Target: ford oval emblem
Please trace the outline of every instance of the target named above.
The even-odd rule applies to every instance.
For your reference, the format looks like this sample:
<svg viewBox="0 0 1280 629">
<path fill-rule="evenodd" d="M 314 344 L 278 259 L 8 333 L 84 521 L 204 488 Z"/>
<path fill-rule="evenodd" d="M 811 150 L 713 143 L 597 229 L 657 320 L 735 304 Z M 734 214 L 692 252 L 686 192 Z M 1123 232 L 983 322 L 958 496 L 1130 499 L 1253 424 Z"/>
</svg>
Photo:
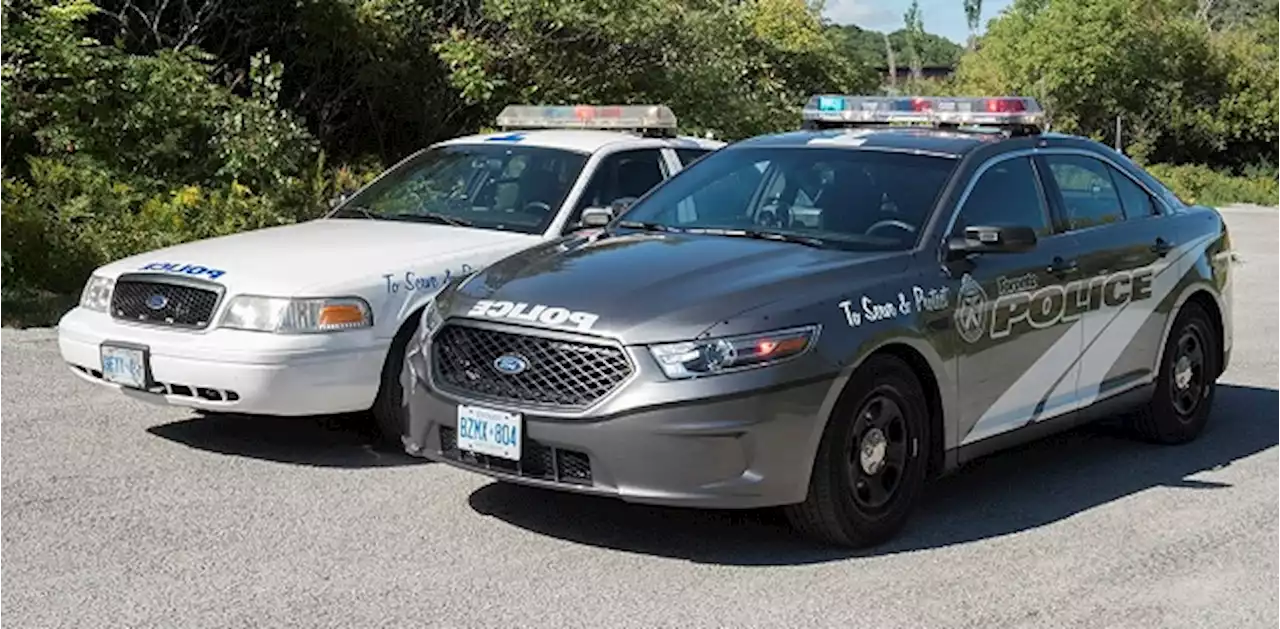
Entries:
<svg viewBox="0 0 1280 629">
<path fill-rule="evenodd" d="M 166 307 L 169 302 L 167 296 L 157 293 L 158 294 L 153 294 L 147 299 L 146 304 L 149 309 L 158 311 Z"/>
<path fill-rule="evenodd" d="M 527 359 L 518 355 L 509 354 L 498 357 L 493 363 L 496 370 L 506 375 L 515 375 L 524 372 L 529 366 Z"/>
</svg>

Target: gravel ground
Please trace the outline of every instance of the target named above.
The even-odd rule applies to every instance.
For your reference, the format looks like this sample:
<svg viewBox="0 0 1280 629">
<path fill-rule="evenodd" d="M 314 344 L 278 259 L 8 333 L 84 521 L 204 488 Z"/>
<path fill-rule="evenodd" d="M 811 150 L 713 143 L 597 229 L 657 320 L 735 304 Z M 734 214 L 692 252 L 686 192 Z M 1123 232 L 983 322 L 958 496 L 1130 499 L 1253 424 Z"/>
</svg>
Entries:
<svg viewBox="0 0 1280 629">
<path fill-rule="evenodd" d="M 1242 260 L 1236 287 L 1237 350 L 1207 430 L 1199 441 L 1177 449 L 1142 445 L 1100 429 L 1070 433 L 985 459 L 935 485 L 907 531 L 890 546 L 863 554 L 816 548 L 796 539 L 772 512 L 733 514 L 650 508 L 495 484 L 476 475 L 374 451 L 351 418 L 205 418 L 180 409 L 154 407 L 78 381 L 61 365 L 52 330 L 3 330 L 3 509 L 3 607 L 14 627 L 368 627 L 439 626 L 676 627 L 728 626 L 1005 627 L 1275 627 L 1277 623 L 1277 210 L 1245 208 L 1227 213 Z"/>
</svg>

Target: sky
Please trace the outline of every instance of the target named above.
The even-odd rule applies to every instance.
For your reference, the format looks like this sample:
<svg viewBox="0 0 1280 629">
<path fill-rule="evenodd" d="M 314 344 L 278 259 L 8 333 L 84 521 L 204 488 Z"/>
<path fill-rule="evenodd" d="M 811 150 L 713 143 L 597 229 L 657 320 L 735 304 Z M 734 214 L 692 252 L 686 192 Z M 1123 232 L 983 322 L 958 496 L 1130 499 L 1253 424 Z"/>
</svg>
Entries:
<svg viewBox="0 0 1280 629">
<path fill-rule="evenodd" d="M 854 24 L 860 27 L 880 31 L 893 31 L 902 27 L 904 14 L 910 5 L 910 0 L 825 0 L 824 16 L 837 24 Z M 962 0 L 920 0 L 919 4 L 924 30 L 929 33 L 940 35 L 960 44 L 964 44 L 968 33 Z M 1010 4 L 1012 0 L 982 0 L 982 25 Z"/>
</svg>

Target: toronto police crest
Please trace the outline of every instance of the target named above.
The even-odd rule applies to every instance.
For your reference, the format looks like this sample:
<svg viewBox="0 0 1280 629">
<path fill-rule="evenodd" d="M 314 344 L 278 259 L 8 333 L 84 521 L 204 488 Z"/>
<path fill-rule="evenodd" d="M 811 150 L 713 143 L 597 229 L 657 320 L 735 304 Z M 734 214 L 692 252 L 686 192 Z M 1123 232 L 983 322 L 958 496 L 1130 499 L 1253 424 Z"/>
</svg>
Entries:
<svg viewBox="0 0 1280 629">
<path fill-rule="evenodd" d="M 982 337 L 985 327 L 987 295 L 981 285 L 966 273 L 963 277 L 959 291 L 954 316 L 957 332 L 966 342 L 973 343 L 977 341 Z"/>
</svg>

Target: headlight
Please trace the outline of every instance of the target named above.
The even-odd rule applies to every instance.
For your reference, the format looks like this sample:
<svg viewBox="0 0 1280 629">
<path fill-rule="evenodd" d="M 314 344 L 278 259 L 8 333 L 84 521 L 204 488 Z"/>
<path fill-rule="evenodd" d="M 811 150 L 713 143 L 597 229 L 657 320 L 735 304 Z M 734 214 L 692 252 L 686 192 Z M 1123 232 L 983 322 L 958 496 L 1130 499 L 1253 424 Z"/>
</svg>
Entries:
<svg viewBox="0 0 1280 629">
<path fill-rule="evenodd" d="M 115 280 L 110 278 L 94 275 L 86 282 L 81 295 L 79 305 L 86 309 L 105 313 L 109 307 Z"/>
<path fill-rule="evenodd" d="M 345 298 L 300 298 L 296 299 L 241 295 L 232 300 L 221 320 L 220 327 L 280 333 L 307 333 L 336 331 L 368 327 L 373 325 L 370 307 L 363 299 L 351 297 Z"/>
<path fill-rule="evenodd" d="M 683 379 L 735 371 L 772 364 L 799 356 L 807 350 L 816 340 L 820 326 L 815 325 L 756 334 L 656 345 L 650 346 L 649 350 L 668 378 Z"/>
</svg>

